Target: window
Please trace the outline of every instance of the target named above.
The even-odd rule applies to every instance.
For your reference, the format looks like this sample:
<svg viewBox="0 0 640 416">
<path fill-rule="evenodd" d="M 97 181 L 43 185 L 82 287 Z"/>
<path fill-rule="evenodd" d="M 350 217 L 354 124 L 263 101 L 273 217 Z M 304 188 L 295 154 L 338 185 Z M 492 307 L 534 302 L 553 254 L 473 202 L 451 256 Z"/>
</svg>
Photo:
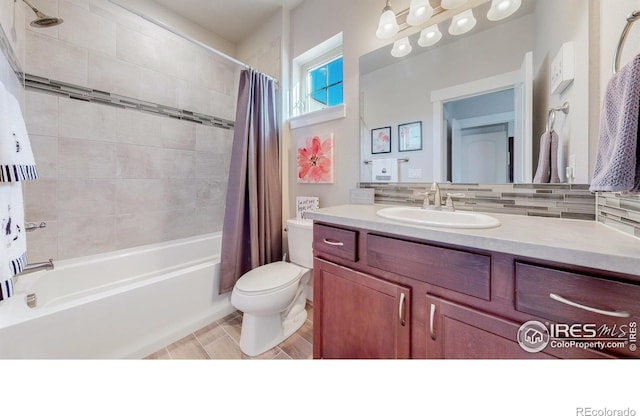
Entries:
<svg viewBox="0 0 640 416">
<path fill-rule="evenodd" d="M 331 113 L 338 111 L 339 106 L 343 106 L 343 64 L 342 33 L 338 33 L 320 44 L 310 49 L 293 59 L 291 116 L 295 117 L 317 112 L 319 110 L 332 108 Z"/>
<path fill-rule="evenodd" d="M 308 74 L 307 87 L 309 104 L 308 108 L 312 111 L 316 109 L 329 107 L 341 104 L 343 103 L 343 64 L 342 55 L 328 62 L 312 68 L 308 70 Z"/>
</svg>

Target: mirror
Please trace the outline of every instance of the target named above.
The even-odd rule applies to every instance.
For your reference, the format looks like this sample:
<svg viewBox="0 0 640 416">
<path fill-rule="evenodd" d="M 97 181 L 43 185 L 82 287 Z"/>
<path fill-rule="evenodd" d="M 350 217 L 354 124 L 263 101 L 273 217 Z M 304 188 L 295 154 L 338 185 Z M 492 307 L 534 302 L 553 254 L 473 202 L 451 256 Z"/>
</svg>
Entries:
<svg viewBox="0 0 640 416">
<path fill-rule="evenodd" d="M 400 159 L 398 182 L 419 182 L 524 183 L 531 182 L 537 165 L 539 137 L 545 132 L 549 109 L 570 102 L 569 114 L 556 113 L 555 129 L 562 141 L 557 155 L 561 181 L 566 181 L 566 166 L 572 166 L 572 183 L 587 183 L 589 160 L 589 3 L 582 0 L 523 0 L 520 8 L 515 14 L 501 21 L 488 21 L 486 16 L 490 3 L 485 3 L 473 9 L 478 25 L 462 37 L 447 34 L 450 19 L 439 24 L 443 37 L 436 45 L 425 48 L 418 46 L 419 30 L 408 37 L 414 51 L 404 58 L 395 58 L 390 55 L 391 44 L 360 57 L 361 182 L 376 182 L 372 176 L 372 160 L 387 158 Z M 569 43 L 574 53 L 570 62 L 575 70 L 572 78 L 564 88 L 553 88 L 550 66 L 565 43 Z M 421 126 L 421 145 L 412 150 L 401 149 L 401 126 L 419 122 Z M 391 126 L 391 151 L 386 153 L 372 152 L 372 131 Z"/>
</svg>

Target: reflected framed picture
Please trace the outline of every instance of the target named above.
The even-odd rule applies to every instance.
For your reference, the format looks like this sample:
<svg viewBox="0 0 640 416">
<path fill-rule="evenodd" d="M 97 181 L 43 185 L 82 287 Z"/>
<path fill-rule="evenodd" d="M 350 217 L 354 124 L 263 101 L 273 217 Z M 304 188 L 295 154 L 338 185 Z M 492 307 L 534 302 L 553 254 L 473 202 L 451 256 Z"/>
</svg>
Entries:
<svg viewBox="0 0 640 416">
<path fill-rule="evenodd" d="M 391 132 L 392 130 L 390 126 L 377 128 L 371 130 L 371 154 L 390 153 L 391 151 Z"/>
<path fill-rule="evenodd" d="M 399 151 L 403 152 L 406 151 L 414 151 L 422 149 L 422 135 L 421 128 L 422 124 L 420 120 L 416 122 L 401 124 L 398 127 L 398 141 Z"/>
</svg>

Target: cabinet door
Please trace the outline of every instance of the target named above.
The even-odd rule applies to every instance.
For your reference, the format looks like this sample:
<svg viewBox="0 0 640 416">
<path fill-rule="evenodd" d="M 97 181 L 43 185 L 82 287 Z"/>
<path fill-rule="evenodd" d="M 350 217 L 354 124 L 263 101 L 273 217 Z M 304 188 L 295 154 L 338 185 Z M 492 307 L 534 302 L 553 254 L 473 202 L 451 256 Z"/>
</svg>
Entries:
<svg viewBox="0 0 640 416">
<path fill-rule="evenodd" d="M 371 359 L 410 358 L 410 289 L 315 258 L 314 265 L 314 358 L 362 358 Z"/>
<path fill-rule="evenodd" d="M 524 359 L 573 358 L 577 359 L 598 358 L 613 358 L 611 355 L 597 351 L 584 349 L 565 349 L 553 348 L 549 345 L 541 352 L 530 353 L 524 350 L 517 341 L 517 337 L 521 324 L 492 315 L 433 296 L 427 295 L 427 358 L 477 359 Z"/>
<path fill-rule="evenodd" d="M 429 315 L 427 321 L 427 358 L 477 359 L 489 359 L 554 358 L 544 352 L 530 353 L 523 350 L 517 342 L 517 333 L 520 325 L 491 315 L 432 296 L 427 295 L 427 311 Z"/>
</svg>

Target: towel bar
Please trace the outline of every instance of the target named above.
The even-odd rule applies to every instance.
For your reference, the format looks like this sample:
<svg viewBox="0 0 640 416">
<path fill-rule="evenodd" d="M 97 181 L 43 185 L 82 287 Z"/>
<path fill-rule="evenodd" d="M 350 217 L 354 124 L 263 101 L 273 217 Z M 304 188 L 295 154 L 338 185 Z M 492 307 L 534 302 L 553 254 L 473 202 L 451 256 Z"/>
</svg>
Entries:
<svg viewBox="0 0 640 416">
<path fill-rule="evenodd" d="M 398 162 L 409 162 L 409 158 L 401 158 L 403 159 L 398 159 Z M 372 160 L 364 160 L 363 163 L 366 164 L 371 164 L 372 162 Z"/>
<path fill-rule="evenodd" d="M 555 113 L 561 110 L 564 114 L 568 114 L 569 110 L 569 103 L 565 102 L 562 106 L 549 109 L 548 114 L 547 130 L 548 132 L 552 130 L 553 130 L 554 125 L 555 121 Z"/>
<path fill-rule="evenodd" d="M 619 69 L 621 54 L 627 36 L 630 29 L 634 22 L 640 18 L 640 10 L 636 10 L 630 14 L 626 18 L 627 22 L 622 32 L 614 55 L 613 70 L 613 75 L 615 75 Z"/>
</svg>

